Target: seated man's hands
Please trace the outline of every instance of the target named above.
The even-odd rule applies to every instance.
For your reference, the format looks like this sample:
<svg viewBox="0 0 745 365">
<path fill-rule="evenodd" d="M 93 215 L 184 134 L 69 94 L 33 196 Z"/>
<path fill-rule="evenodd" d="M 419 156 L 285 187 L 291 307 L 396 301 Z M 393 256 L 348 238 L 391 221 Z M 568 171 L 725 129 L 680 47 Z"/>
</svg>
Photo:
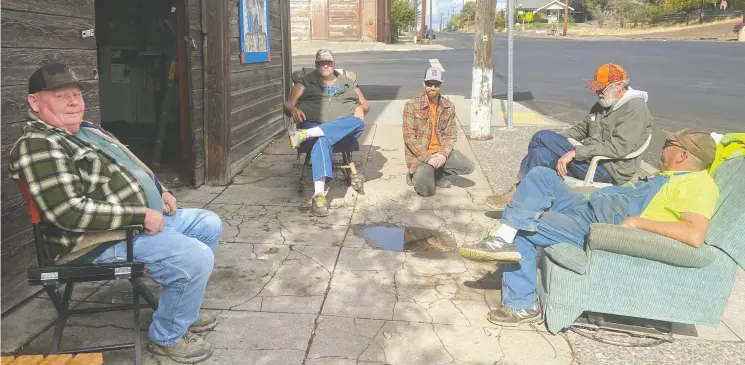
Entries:
<svg viewBox="0 0 745 365">
<path fill-rule="evenodd" d="M 639 229 L 638 223 L 641 218 L 639 217 L 628 217 L 622 221 L 618 226 L 630 228 Z"/>
<path fill-rule="evenodd" d="M 567 166 L 574 158 L 576 154 L 576 150 L 572 150 L 567 152 L 557 161 L 556 170 L 561 177 L 562 175 L 562 177 L 567 175 Z"/>
<path fill-rule="evenodd" d="M 163 229 L 165 225 L 165 221 L 162 213 L 151 209 L 147 209 L 145 218 L 144 227 L 144 233 L 150 235 L 154 235 L 158 233 Z"/>
<path fill-rule="evenodd" d="M 306 117 L 303 111 L 296 107 L 292 110 L 292 116 L 293 120 L 297 123 L 301 123 L 305 121 Z"/>
<path fill-rule="evenodd" d="M 175 197 L 170 193 L 165 191 L 162 195 L 163 207 L 163 213 L 169 216 L 171 216 L 175 214 L 177 210 L 177 206 Z"/>
<path fill-rule="evenodd" d="M 429 159 L 427 163 L 435 168 L 439 168 L 443 166 L 445 163 L 447 159 L 444 155 L 439 153 L 434 153 Z"/>
<path fill-rule="evenodd" d="M 353 116 L 358 118 L 360 119 L 364 119 L 364 110 L 361 106 L 357 106 L 354 111 L 354 112 Z"/>
</svg>

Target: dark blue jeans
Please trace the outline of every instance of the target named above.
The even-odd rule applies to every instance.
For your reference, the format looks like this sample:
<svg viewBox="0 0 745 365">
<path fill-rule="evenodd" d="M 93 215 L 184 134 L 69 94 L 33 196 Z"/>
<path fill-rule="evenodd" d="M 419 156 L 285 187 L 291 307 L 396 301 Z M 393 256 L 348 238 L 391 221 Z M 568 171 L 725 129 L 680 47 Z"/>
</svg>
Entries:
<svg viewBox="0 0 745 365">
<path fill-rule="evenodd" d="M 529 144 L 528 150 L 528 154 L 523 158 L 518 176 L 521 181 L 529 171 L 534 167 L 541 166 L 555 169 L 559 158 L 569 151 L 574 149 L 573 145 L 568 141 L 567 137 L 561 135 L 553 131 L 543 130 L 535 133 Z M 567 167 L 567 172 L 569 176 L 579 179 L 584 179 L 586 175 L 590 165 L 589 161 L 583 161 L 573 160 Z M 613 183 L 613 180 L 606 168 L 600 164 L 598 164 L 594 178 L 595 182 Z"/>
</svg>

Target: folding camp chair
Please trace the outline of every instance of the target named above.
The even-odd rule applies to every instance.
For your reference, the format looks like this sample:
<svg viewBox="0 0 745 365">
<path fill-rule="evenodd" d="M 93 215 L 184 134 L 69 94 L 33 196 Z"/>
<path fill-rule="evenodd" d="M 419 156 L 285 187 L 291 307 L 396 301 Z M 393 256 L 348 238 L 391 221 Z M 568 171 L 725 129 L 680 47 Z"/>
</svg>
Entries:
<svg viewBox="0 0 745 365">
<path fill-rule="evenodd" d="M 51 349 L 51 354 L 66 354 L 89 353 L 135 348 L 136 355 L 135 362 L 138 365 L 142 363 L 139 314 L 140 310 L 139 298 L 141 294 L 150 308 L 157 309 L 157 301 L 143 283 L 144 263 L 133 261 L 133 239 L 136 231 L 140 231 L 144 228 L 139 225 L 124 226 L 118 229 L 126 231 L 127 253 L 126 262 L 103 264 L 77 265 L 55 265 L 47 256 L 43 234 L 48 225 L 42 223 L 40 213 L 30 194 L 28 184 L 24 181 L 18 180 L 17 184 L 27 204 L 31 218 L 38 264 L 38 268 L 29 268 L 28 273 L 28 282 L 32 285 L 42 285 L 52 301 L 57 312 L 57 316 Z M 60 351 L 63 330 L 69 315 L 78 314 L 95 313 L 125 310 L 133 310 L 134 327 L 133 332 L 133 343 L 74 349 Z M 76 283 L 128 279 L 133 288 L 132 305 L 118 305 L 79 309 L 70 309 L 70 301 Z M 60 295 L 60 284 L 64 284 L 64 293 Z"/>
</svg>

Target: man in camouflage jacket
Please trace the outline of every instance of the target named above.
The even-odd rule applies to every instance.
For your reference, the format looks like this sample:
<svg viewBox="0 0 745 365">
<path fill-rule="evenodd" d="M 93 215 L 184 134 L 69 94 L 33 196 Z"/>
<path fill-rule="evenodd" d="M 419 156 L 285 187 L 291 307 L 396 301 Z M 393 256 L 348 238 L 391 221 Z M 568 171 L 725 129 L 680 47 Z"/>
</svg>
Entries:
<svg viewBox="0 0 745 365">
<path fill-rule="evenodd" d="M 455 106 L 451 101 L 440 94 L 440 90 L 442 83 L 442 70 L 435 68 L 431 68 L 426 71 L 424 82 L 425 91 L 406 102 L 403 114 L 403 137 L 405 145 L 405 157 L 408 170 L 407 177 L 407 183 L 413 186 L 416 192 L 422 196 L 431 196 L 435 194 L 437 187 L 444 188 L 451 188 L 451 183 L 446 177 L 450 175 L 463 175 L 470 174 L 474 168 L 474 163 L 461 153 L 453 149 L 457 136 L 457 127 L 455 119 Z"/>
</svg>

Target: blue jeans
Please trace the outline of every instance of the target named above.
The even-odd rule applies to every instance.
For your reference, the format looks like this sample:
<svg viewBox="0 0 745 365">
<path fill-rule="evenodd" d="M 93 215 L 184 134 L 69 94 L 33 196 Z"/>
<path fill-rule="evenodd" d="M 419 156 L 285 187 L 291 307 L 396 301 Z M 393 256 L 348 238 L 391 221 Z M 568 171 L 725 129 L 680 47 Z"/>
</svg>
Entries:
<svg viewBox="0 0 745 365">
<path fill-rule="evenodd" d="M 514 242 L 522 258 L 522 262 L 504 265 L 502 285 L 502 304 L 507 307 L 529 309 L 536 305 L 536 264 L 537 246 L 549 246 L 559 243 L 573 244 L 584 250 L 590 224 L 595 223 L 618 224 L 627 217 L 640 215 L 651 200 L 668 180 L 667 176 L 656 176 L 649 180 L 642 180 L 629 187 L 607 187 L 594 192 L 589 199 L 569 187 L 553 169 L 545 167 L 537 167 L 529 171 L 518 186 L 515 194 L 503 213 L 501 223 L 519 230 Z"/>
<path fill-rule="evenodd" d="M 362 119 L 352 116 L 347 116 L 334 121 L 321 124 L 310 121 L 303 122 L 297 127 L 300 129 L 308 129 L 319 126 L 325 135 L 317 139 L 311 151 L 311 158 L 313 177 L 313 181 L 318 181 L 323 178 L 327 181 L 333 178 L 332 171 L 332 160 L 333 146 L 345 137 L 351 135 L 358 139 L 362 134 L 364 130 L 364 123 Z"/>
<path fill-rule="evenodd" d="M 561 135 L 553 131 L 547 130 L 542 130 L 535 133 L 529 144 L 527 155 L 523 158 L 517 178 L 521 180 L 533 167 L 542 166 L 555 169 L 558 159 L 570 150 L 574 150 L 574 146 L 568 141 L 567 137 Z M 589 161 L 584 161 L 574 160 L 566 166 L 568 175 L 581 180 L 585 178 L 590 165 Z M 599 163 L 594 176 L 594 182 L 612 183 L 614 181 L 606 168 Z"/>
<path fill-rule="evenodd" d="M 133 257 L 135 261 L 144 262 L 150 276 L 164 287 L 160 296 L 158 307 L 153 316 L 153 321 L 149 329 L 149 339 L 162 346 L 169 346 L 178 342 L 188 329 L 197 319 L 207 283 L 213 268 L 214 256 L 222 231 L 222 220 L 214 213 L 200 209 L 178 209 L 173 216 L 164 216 L 165 224 L 164 230 L 154 235 L 138 234 L 133 241 Z M 126 242 L 122 241 L 110 247 L 94 260 L 95 264 L 108 263 L 126 260 Z"/>
</svg>

